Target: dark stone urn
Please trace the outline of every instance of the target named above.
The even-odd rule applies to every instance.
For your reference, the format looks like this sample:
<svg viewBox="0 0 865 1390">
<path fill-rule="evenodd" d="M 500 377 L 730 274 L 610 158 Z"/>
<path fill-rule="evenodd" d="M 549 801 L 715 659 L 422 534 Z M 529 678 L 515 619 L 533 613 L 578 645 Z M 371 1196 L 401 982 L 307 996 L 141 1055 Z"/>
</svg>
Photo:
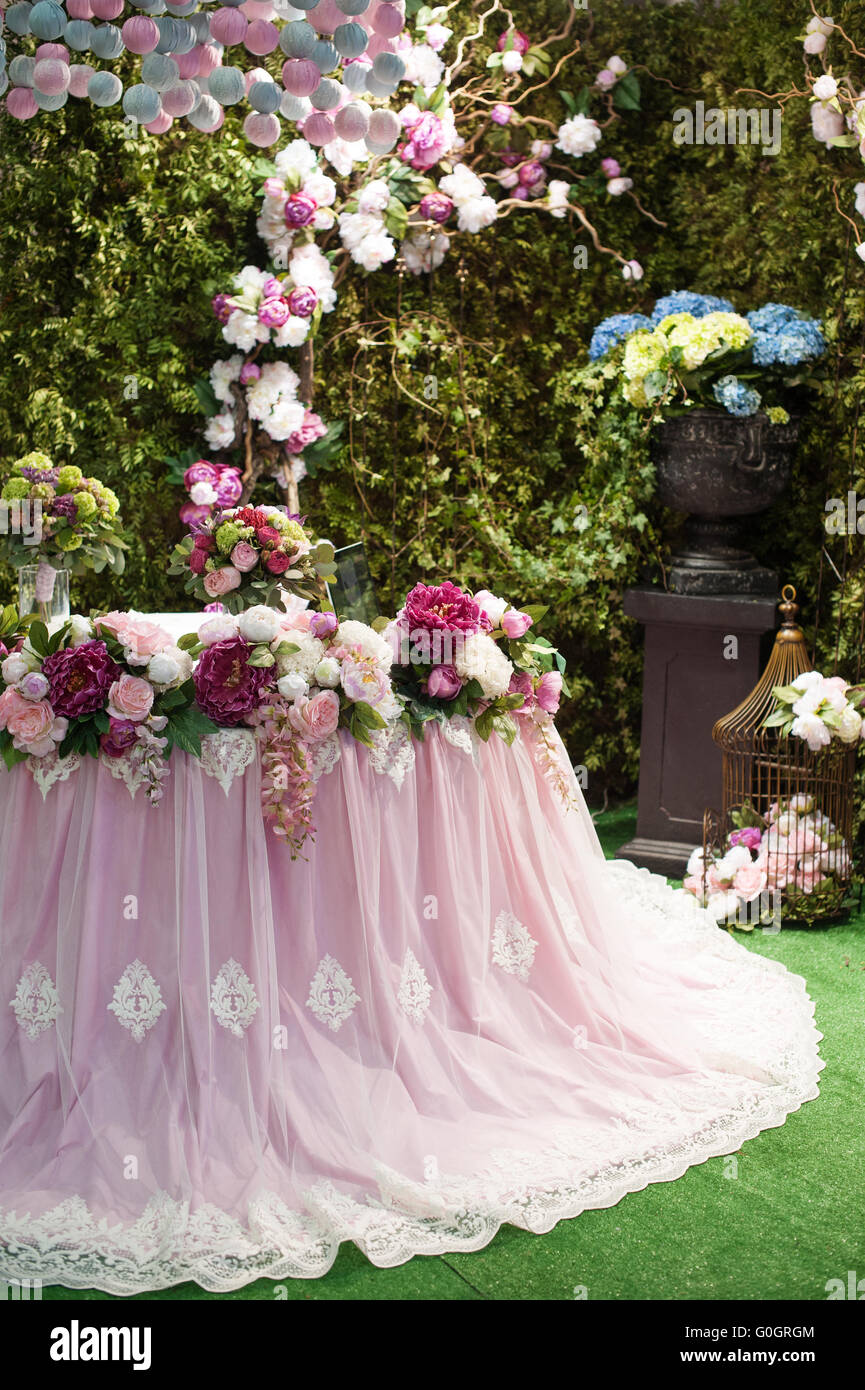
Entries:
<svg viewBox="0 0 865 1390">
<path fill-rule="evenodd" d="M 668 419 L 654 429 L 652 451 L 657 473 L 658 496 L 666 506 L 688 514 L 681 540 L 672 557 L 669 585 L 672 592 L 695 595 L 732 594 L 776 594 L 777 574 L 761 566 L 748 549 L 742 534 L 744 520 L 767 509 L 781 496 L 789 482 L 800 423 L 796 418 L 784 425 L 773 425 L 763 412 L 746 418 L 706 409 L 696 409 L 687 414 Z"/>
</svg>

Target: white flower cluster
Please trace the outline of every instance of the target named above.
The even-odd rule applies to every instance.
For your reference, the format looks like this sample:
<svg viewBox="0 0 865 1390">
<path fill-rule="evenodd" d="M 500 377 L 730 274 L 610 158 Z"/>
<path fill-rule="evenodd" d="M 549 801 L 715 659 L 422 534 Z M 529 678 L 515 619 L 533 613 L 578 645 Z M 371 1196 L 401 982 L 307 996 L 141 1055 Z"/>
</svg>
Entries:
<svg viewBox="0 0 865 1390">
<path fill-rule="evenodd" d="M 305 406 L 298 398 L 299 377 L 295 371 L 283 361 L 263 364 L 257 379 L 249 381 L 245 388 L 248 413 L 251 419 L 260 423 L 273 440 L 284 440 L 301 428 L 305 417 Z M 234 411 L 231 407 L 231 384 L 238 379 L 243 359 L 236 355 L 230 359 L 215 363 L 209 376 L 216 396 L 230 407 L 210 418 L 204 432 L 207 443 L 216 450 L 232 447 L 236 430 Z"/>
<path fill-rule="evenodd" d="M 481 686 L 485 698 L 494 699 L 505 694 L 508 690 L 513 672 L 512 664 L 496 642 L 485 633 L 468 634 L 458 650 L 454 665 L 458 675 L 465 683 L 475 678 Z"/>
<path fill-rule="evenodd" d="M 358 212 L 344 212 L 339 215 L 340 236 L 353 261 L 367 271 L 374 271 L 396 256 L 395 242 L 386 231 L 384 217 L 390 201 L 390 192 L 386 181 L 382 179 L 373 180 L 360 190 L 357 198 Z"/>
<path fill-rule="evenodd" d="M 409 40 L 407 45 L 398 48 L 399 55 L 406 64 L 404 80 L 422 88 L 429 95 L 441 83 L 444 73 L 444 63 L 435 50 L 427 43 L 412 44 Z"/>
<path fill-rule="evenodd" d="M 597 121 L 582 114 L 577 114 L 567 120 L 558 130 L 558 138 L 556 148 L 574 157 L 578 158 L 594 151 L 601 139 L 602 133 Z"/>
<path fill-rule="evenodd" d="M 486 193 L 483 181 L 466 164 L 455 165 L 453 172 L 440 180 L 439 189 L 451 198 L 457 208 L 459 229 L 474 234 L 479 232 L 496 221 L 498 215 L 496 201 Z"/>
<path fill-rule="evenodd" d="M 401 252 L 408 270 L 415 275 L 427 273 L 439 267 L 445 259 L 449 245 L 447 234 L 437 229 L 432 232 L 414 232 L 401 242 Z"/>
</svg>

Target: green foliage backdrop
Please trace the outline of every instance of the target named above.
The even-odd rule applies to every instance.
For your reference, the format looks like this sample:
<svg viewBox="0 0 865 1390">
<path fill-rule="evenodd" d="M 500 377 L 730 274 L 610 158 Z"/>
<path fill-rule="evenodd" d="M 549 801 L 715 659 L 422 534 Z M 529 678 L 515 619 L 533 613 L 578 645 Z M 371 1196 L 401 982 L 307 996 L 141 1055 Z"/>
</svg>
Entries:
<svg viewBox="0 0 865 1390">
<path fill-rule="evenodd" d="M 316 528 L 338 543 L 365 539 L 384 609 L 418 577 L 446 576 L 554 607 L 553 630 L 569 657 L 574 697 L 562 721 L 574 759 L 588 766 L 590 799 L 627 789 L 635 776 L 639 735 L 640 631 L 620 614 L 623 589 L 639 577 L 660 579 L 673 521 L 653 500 L 651 463 L 641 430 L 619 422 L 605 432 L 573 383 L 595 321 L 610 311 L 644 308 L 674 287 L 728 295 L 742 311 L 772 298 L 822 314 L 839 361 L 805 431 L 793 492 L 759 525 L 755 548 L 814 601 L 825 497 L 847 491 L 855 400 L 862 385 L 863 265 L 848 250 L 848 227 L 833 210 L 832 180 L 841 176 L 848 199 L 857 156 L 817 146 L 809 131 L 807 103 L 796 103 L 785 117 L 781 153 L 773 159 L 754 147 L 675 146 L 672 115 L 677 106 L 770 104 L 736 90 L 786 91 L 801 74 L 801 41 L 808 5 L 785 0 L 674 7 L 606 0 L 594 16 L 579 17 L 578 34 L 589 35 L 564 87 L 575 92 L 614 51 L 642 67 L 643 112 L 626 114 L 604 139 L 663 228 L 644 218 L 628 198 L 608 199 L 596 218 L 601 239 L 644 263 L 644 282 L 630 288 L 577 226 L 521 211 L 484 236 L 462 240 L 464 277 L 455 253 L 429 283 L 387 272 L 346 282 L 317 346 L 317 403 L 328 417 L 351 419 L 351 447 L 335 469 L 302 486 L 303 504 Z M 1 118 L 0 452 L 5 460 L 39 447 L 96 472 L 118 491 L 133 539 L 127 572 L 117 584 L 103 577 L 78 586 L 77 603 L 161 609 L 181 606 L 182 594 L 164 570 L 181 494 L 165 481 L 164 459 L 201 439 L 192 381 L 222 352 L 206 294 L 246 261 L 262 263 L 249 150 L 233 111 L 216 138 L 185 132 L 134 140 L 118 116 L 72 101 L 66 111 L 22 124 Z M 512 9 L 519 26 L 540 38 L 563 19 L 565 0 L 517 0 Z M 842 660 L 856 653 L 862 598 L 856 537 L 851 543 Z M 857 5 L 848 0 L 833 13 L 855 35 Z M 576 244 L 588 245 L 588 270 L 574 269 Z M 553 92 L 546 115 L 561 121 L 564 109 Z M 829 549 L 839 571 L 845 563 L 843 539 Z M 827 601 L 822 630 L 833 630 Z"/>
</svg>

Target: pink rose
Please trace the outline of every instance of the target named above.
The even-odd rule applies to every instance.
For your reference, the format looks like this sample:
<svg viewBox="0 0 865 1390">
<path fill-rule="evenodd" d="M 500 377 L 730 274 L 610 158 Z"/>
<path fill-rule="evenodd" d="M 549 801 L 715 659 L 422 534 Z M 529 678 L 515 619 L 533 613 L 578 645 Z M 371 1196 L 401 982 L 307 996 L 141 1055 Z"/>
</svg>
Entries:
<svg viewBox="0 0 865 1390">
<path fill-rule="evenodd" d="M 54 751 L 66 734 L 68 723 L 67 719 L 56 717 L 50 703 L 46 700 L 34 701 L 23 698 L 14 688 L 8 688 L 0 698 L 0 728 L 5 728 L 12 736 L 14 745 L 18 750 L 40 757 Z"/>
<path fill-rule="evenodd" d="M 129 654 L 128 659 L 134 664 L 145 664 L 154 654 L 173 644 L 170 634 L 154 622 L 120 613 L 110 613 L 95 622 L 97 630 L 106 628 L 115 635 Z"/>
<path fill-rule="evenodd" d="M 243 573 L 247 573 L 253 570 L 258 563 L 259 555 L 255 548 L 245 541 L 239 541 L 232 550 L 230 558 L 236 569 Z"/>
<path fill-rule="evenodd" d="M 204 588 L 209 597 L 217 598 L 239 587 L 241 580 L 240 571 L 232 565 L 227 565 L 210 572 L 204 576 Z"/>
<path fill-rule="evenodd" d="M 563 681 L 561 674 L 557 671 L 544 672 L 539 682 L 535 693 L 537 704 L 546 712 L 552 714 L 556 713 L 559 707 Z"/>
<path fill-rule="evenodd" d="M 757 898 L 767 887 L 768 877 L 764 866 L 758 863 L 745 865 L 738 869 L 733 878 L 733 888 L 746 902 L 750 902 Z"/>
<path fill-rule="evenodd" d="M 528 614 L 514 609 L 508 609 L 501 618 L 501 627 L 508 639 L 516 639 L 521 638 L 532 624 L 533 620 Z"/>
<path fill-rule="evenodd" d="M 314 612 L 309 617 L 308 629 L 314 637 L 321 639 L 331 635 L 335 632 L 338 625 L 338 620 L 336 614 L 331 612 Z"/>
<path fill-rule="evenodd" d="M 335 731 L 338 725 L 340 709 L 339 696 L 332 690 L 323 690 L 311 698 L 301 697 L 293 703 L 289 712 L 289 720 L 297 733 L 312 742 L 321 741 Z"/>
<path fill-rule="evenodd" d="M 153 703 L 154 693 L 152 686 L 144 679 L 125 673 L 110 686 L 108 712 L 110 717 L 122 721 L 128 720 L 136 723 L 145 719 L 150 712 Z"/>
<path fill-rule="evenodd" d="M 431 697 L 446 700 L 452 700 L 457 696 L 462 688 L 462 682 L 454 667 L 450 665 L 439 665 L 432 668 L 427 679 L 427 692 Z"/>
</svg>

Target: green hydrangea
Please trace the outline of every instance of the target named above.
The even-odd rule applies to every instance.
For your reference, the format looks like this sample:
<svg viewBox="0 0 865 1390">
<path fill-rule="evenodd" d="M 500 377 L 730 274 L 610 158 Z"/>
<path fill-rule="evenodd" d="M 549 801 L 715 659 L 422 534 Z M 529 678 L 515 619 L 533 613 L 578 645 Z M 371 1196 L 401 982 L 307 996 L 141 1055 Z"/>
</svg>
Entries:
<svg viewBox="0 0 865 1390">
<path fill-rule="evenodd" d="M 51 469 L 53 465 L 51 458 L 43 452 L 39 451 L 32 451 L 15 461 L 13 468 L 18 471 L 22 471 L 26 468 Z"/>
<path fill-rule="evenodd" d="M 218 549 L 224 554 L 229 554 L 234 547 L 242 537 L 243 528 L 233 522 L 225 522 L 216 529 L 215 538 Z"/>
<path fill-rule="evenodd" d="M 67 552 L 76 550 L 83 544 L 82 537 L 74 531 L 65 527 L 55 535 L 55 542 L 62 551 Z"/>
<path fill-rule="evenodd" d="M 58 470 L 58 489 L 62 492 L 73 492 L 83 480 L 83 473 L 79 467 L 72 465 L 65 465 Z"/>
<path fill-rule="evenodd" d="M 90 493 L 84 492 L 74 494 L 74 498 L 77 515 L 79 520 L 87 520 L 94 516 L 97 512 L 97 502 Z"/>
<path fill-rule="evenodd" d="M 673 314 L 662 322 L 667 325 L 666 331 L 671 347 L 680 346 L 683 351 L 683 365 L 688 370 L 694 370 L 703 363 L 710 354 L 725 347 L 740 351 L 752 340 L 753 332 L 747 320 L 738 314 L 722 311 L 716 311 L 696 320 L 690 313 Z"/>
<path fill-rule="evenodd" d="M 623 362 L 624 375 L 629 382 L 643 379 L 652 371 L 658 369 L 669 351 L 668 339 L 664 333 L 656 329 L 655 331 L 641 330 L 630 336 L 626 343 Z"/>
<path fill-rule="evenodd" d="M 49 482 L 34 483 L 30 489 L 30 495 L 33 500 L 52 501 L 55 496 L 55 489 Z"/>
<path fill-rule="evenodd" d="M 303 527 L 300 523 L 285 517 L 284 524 L 278 528 L 285 537 L 300 541 L 304 540 L 307 537 Z"/>
<path fill-rule="evenodd" d="M 117 514 L 119 510 L 119 500 L 113 490 L 107 487 L 102 487 L 100 492 L 97 496 L 99 509 L 104 511 L 110 518 L 114 518 Z"/>
<path fill-rule="evenodd" d="M 778 425 L 788 423 L 790 418 L 789 413 L 782 407 L 776 406 L 774 407 L 768 407 L 766 412 L 771 423 Z"/>
<path fill-rule="evenodd" d="M 31 485 L 28 480 L 21 478 L 12 478 L 5 485 L 2 490 L 2 499 L 7 501 L 20 500 L 29 497 L 30 493 Z"/>
</svg>

